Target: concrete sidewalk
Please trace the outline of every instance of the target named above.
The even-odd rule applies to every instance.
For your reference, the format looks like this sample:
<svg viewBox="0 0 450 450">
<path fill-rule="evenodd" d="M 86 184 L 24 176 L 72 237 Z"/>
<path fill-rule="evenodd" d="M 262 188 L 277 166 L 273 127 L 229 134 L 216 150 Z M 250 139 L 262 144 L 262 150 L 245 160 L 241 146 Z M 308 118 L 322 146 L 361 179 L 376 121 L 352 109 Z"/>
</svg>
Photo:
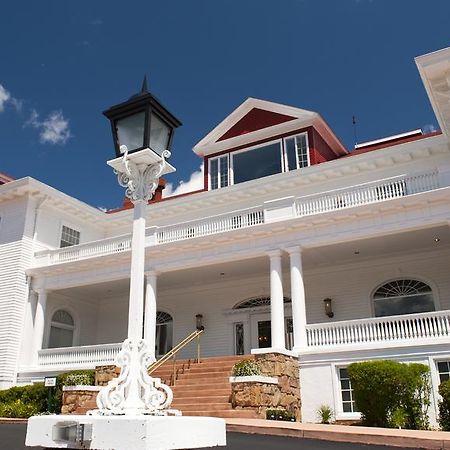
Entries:
<svg viewBox="0 0 450 450">
<path fill-rule="evenodd" d="M 450 449 L 450 432 L 434 431 L 423 431 L 379 428 L 355 426 L 311 424 L 255 419 L 244 419 L 226 418 L 227 431 L 234 432 L 260 434 L 279 436 L 298 437 L 332 441 L 364 444 L 383 445 L 391 447 L 406 447 L 418 449 Z"/>
</svg>

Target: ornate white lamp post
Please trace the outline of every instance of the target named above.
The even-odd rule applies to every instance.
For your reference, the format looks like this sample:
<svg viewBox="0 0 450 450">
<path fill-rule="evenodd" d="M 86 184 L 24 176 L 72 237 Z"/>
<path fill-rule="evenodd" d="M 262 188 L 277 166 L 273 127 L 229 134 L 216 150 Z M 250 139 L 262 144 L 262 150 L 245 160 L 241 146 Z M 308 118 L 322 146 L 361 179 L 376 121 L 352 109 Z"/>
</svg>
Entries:
<svg viewBox="0 0 450 450">
<path fill-rule="evenodd" d="M 150 378 L 147 371 L 148 367 L 155 359 L 154 348 L 148 348 L 148 344 L 143 338 L 145 245 L 145 208 L 158 186 L 160 176 L 176 170 L 166 161 L 170 156 L 170 147 L 174 129 L 181 124 L 156 98 L 148 93 L 145 78 L 141 92 L 125 102 L 107 109 L 103 114 L 110 119 L 117 158 L 108 162 L 118 175 L 119 184 L 126 188 L 126 195 L 134 205 L 133 231 L 132 238 L 128 333 L 128 337 L 123 344 L 118 360 L 121 370 L 119 377 L 107 385 L 99 394 L 97 398 L 98 413 L 107 415 L 112 414 L 158 414 L 170 405 L 172 398 L 172 390 L 157 379 Z"/>
</svg>

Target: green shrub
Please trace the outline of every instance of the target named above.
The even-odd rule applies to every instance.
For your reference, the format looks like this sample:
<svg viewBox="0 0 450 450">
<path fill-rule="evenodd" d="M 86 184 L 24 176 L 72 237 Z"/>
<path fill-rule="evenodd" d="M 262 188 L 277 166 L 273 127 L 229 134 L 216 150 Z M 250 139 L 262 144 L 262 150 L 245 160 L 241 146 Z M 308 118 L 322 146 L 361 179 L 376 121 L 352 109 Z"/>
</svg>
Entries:
<svg viewBox="0 0 450 450">
<path fill-rule="evenodd" d="M 439 387 L 439 393 L 443 399 L 439 403 L 439 425 L 443 431 L 450 431 L 450 379 L 441 383 Z"/>
<path fill-rule="evenodd" d="M 48 403 L 48 389 L 42 383 L 33 385 L 12 387 L 12 388 L 0 391 L 0 417 L 12 417 L 25 418 L 47 411 Z"/>
<path fill-rule="evenodd" d="M 329 424 L 333 422 L 334 420 L 334 412 L 333 410 L 330 406 L 322 404 L 317 411 L 317 415 L 320 421 L 320 423 L 325 424 Z"/>
<path fill-rule="evenodd" d="M 266 412 L 266 419 L 268 420 L 289 421 L 295 422 L 295 415 L 290 412 L 286 410 L 282 409 L 267 409 Z"/>
<path fill-rule="evenodd" d="M 363 422 L 367 426 L 390 427 L 397 427 L 401 426 L 412 429 L 425 429 L 429 427 L 427 411 L 430 404 L 430 395 L 431 391 L 428 366 L 421 364 L 405 364 L 388 360 L 370 361 L 350 364 L 348 371 L 357 407 L 361 413 Z"/>
<path fill-rule="evenodd" d="M 261 371 L 260 368 L 256 362 L 252 360 L 248 359 L 240 361 L 234 365 L 232 370 L 233 376 L 244 376 L 261 375 Z"/>
</svg>

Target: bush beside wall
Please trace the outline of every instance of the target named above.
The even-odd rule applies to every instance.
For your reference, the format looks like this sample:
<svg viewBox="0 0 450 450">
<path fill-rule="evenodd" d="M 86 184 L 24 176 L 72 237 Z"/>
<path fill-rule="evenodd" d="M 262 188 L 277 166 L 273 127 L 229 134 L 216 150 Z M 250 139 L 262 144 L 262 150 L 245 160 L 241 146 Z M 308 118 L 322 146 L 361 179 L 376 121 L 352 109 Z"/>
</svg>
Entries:
<svg viewBox="0 0 450 450">
<path fill-rule="evenodd" d="M 450 379 L 441 383 L 439 387 L 439 393 L 443 399 L 439 403 L 439 425 L 443 431 L 450 431 Z"/>
<path fill-rule="evenodd" d="M 370 361 L 351 364 L 348 368 L 351 383 L 354 393 L 356 404 L 362 415 L 363 423 L 368 426 L 385 427 L 397 427 L 413 429 L 427 429 L 429 425 L 427 411 L 430 404 L 430 397 L 431 389 L 429 371 L 429 367 L 422 364 L 406 364 L 388 360 Z"/>
<path fill-rule="evenodd" d="M 25 386 L 15 387 L 5 390 L 0 391 L 0 417 L 17 418 L 27 418 L 33 415 L 47 411 L 48 405 L 48 389 L 41 382 L 40 384 Z"/>
</svg>

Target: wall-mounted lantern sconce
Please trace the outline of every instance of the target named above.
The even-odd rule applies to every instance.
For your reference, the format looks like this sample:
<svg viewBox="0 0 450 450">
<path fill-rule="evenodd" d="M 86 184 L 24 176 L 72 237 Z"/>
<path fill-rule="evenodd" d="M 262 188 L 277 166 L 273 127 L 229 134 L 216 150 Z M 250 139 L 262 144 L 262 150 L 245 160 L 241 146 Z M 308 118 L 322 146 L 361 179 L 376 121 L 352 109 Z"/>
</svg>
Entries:
<svg viewBox="0 0 450 450">
<path fill-rule="evenodd" d="M 334 317 L 334 313 L 332 307 L 332 299 L 330 298 L 325 298 L 324 301 L 325 314 L 330 318 Z"/>
<path fill-rule="evenodd" d="M 196 314 L 195 319 L 196 317 L 196 329 L 200 331 L 202 331 L 204 330 L 203 321 L 203 315 L 201 314 Z"/>
</svg>

